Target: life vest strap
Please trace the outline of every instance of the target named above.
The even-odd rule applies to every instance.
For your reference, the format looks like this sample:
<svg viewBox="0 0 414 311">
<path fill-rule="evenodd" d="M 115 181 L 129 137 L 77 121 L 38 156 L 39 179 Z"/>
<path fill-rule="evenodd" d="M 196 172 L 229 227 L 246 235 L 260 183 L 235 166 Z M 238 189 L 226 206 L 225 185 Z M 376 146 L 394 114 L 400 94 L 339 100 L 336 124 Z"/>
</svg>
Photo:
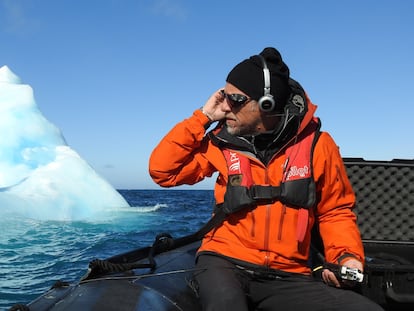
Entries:
<svg viewBox="0 0 414 311">
<path fill-rule="evenodd" d="M 273 202 L 277 200 L 280 200 L 281 196 L 281 188 L 277 186 L 263 185 L 254 185 L 250 187 L 250 191 L 252 199 L 256 202 Z"/>
</svg>

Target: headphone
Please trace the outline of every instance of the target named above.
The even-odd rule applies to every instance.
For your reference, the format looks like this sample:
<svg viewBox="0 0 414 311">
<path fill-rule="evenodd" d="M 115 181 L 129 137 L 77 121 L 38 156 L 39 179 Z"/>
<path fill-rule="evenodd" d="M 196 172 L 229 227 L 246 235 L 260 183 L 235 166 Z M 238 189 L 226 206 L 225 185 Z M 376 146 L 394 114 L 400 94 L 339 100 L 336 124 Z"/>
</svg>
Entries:
<svg viewBox="0 0 414 311">
<path fill-rule="evenodd" d="M 263 56 L 259 54 L 260 55 L 258 55 L 261 60 L 263 65 L 264 83 L 264 94 L 258 101 L 259 107 L 261 111 L 268 112 L 273 111 L 276 105 L 274 98 L 272 94 L 270 94 L 270 72 L 268 68 L 267 64 Z"/>
<path fill-rule="evenodd" d="M 286 104 L 285 109 L 285 113 L 297 116 L 302 117 L 306 114 L 307 110 L 306 96 L 302 87 L 298 82 L 291 78 L 289 78 L 288 84 L 291 90 L 291 93 Z M 267 64 L 263 56 L 259 54 L 258 56 L 262 61 L 263 66 L 264 82 L 264 94 L 258 101 L 259 107 L 261 111 L 268 112 L 272 111 L 276 108 L 276 103 L 274 98 L 272 94 L 270 94 L 270 72 L 268 68 Z"/>
</svg>

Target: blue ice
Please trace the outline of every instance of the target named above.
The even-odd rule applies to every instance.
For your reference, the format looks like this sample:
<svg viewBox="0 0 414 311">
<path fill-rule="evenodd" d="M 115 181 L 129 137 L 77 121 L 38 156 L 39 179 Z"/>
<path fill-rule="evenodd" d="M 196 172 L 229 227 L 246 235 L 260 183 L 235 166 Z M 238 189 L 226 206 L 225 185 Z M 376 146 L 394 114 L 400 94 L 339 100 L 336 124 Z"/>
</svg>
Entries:
<svg viewBox="0 0 414 311">
<path fill-rule="evenodd" d="M 59 128 L 46 119 L 37 107 L 31 86 L 21 83 L 21 79 L 6 66 L 2 66 L 0 70 L 0 214 L 3 219 L 9 215 L 20 215 L 36 219 L 55 220 L 79 220 L 93 218 L 103 212 L 129 206 L 125 199 L 83 159 L 79 155 L 75 150 L 68 146 Z"/>
</svg>

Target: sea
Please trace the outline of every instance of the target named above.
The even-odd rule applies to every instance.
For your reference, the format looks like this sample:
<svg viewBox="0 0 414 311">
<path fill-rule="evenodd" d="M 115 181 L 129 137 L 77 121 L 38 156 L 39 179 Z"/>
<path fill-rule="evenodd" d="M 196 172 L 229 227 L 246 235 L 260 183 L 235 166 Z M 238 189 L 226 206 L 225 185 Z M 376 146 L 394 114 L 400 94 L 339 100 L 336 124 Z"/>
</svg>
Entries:
<svg viewBox="0 0 414 311">
<path fill-rule="evenodd" d="M 7 310 L 15 304 L 26 304 L 35 299 L 49 288 L 57 281 L 76 282 L 87 272 L 89 262 L 96 258 L 104 259 L 120 253 L 151 245 L 157 235 L 161 233 L 168 233 L 175 237 L 181 237 L 195 232 L 210 218 L 214 202 L 213 190 L 163 190 L 117 190 L 129 202 L 130 208 L 121 208 L 103 212 L 101 216 L 79 221 L 61 221 L 39 220 L 27 218 L 21 215 L 9 215 L 0 219 L 0 310 Z"/>
</svg>

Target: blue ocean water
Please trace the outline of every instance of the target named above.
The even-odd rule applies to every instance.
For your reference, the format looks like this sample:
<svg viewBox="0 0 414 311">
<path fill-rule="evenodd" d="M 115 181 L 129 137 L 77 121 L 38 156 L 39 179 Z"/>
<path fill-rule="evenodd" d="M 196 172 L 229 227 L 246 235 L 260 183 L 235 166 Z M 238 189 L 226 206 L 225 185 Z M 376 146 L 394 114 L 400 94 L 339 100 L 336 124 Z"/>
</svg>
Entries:
<svg viewBox="0 0 414 311">
<path fill-rule="evenodd" d="M 214 202 L 213 191 L 207 190 L 118 190 L 132 207 L 106 211 L 97 217 L 80 221 L 62 221 L 36 220 L 12 213 L 0 214 L 0 310 L 6 310 L 16 303 L 28 303 L 50 288 L 57 280 L 70 281 L 76 281 L 86 273 L 89 262 L 96 258 L 102 259 L 137 248 L 150 245 L 158 233 L 168 232 L 174 237 L 179 237 L 195 232 L 209 219 Z"/>
</svg>

